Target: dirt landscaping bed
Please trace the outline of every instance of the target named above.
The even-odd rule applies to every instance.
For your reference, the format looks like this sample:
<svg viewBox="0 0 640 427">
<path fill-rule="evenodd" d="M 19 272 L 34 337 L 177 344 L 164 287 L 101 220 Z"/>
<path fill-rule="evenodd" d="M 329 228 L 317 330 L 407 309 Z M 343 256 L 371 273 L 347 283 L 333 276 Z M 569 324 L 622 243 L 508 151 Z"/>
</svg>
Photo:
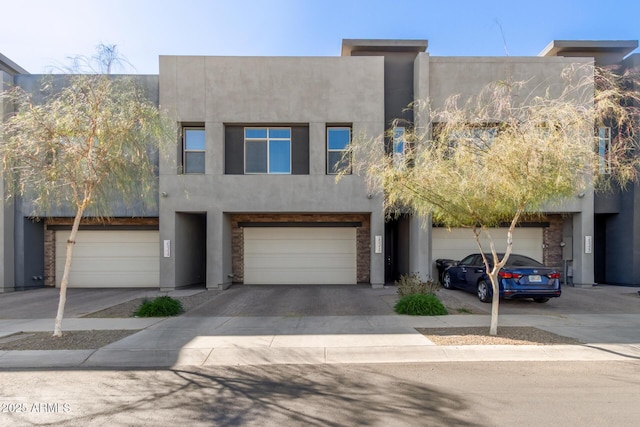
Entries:
<svg viewBox="0 0 640 427">
<path fill-rule="evenodd" d="M 417 328 L 416 330 L 424 335 L 435 344 L 445 346 L 488 345 L 568 345 L 583 344 L 578 340 L 573 338 L 561 336 L 544 330 L 533 327 L 520 327 L 498 326 L 498 335 L 494 336 L 489 335 L 489 327 L 463 327 L 429 328 Z"/>
</svg>

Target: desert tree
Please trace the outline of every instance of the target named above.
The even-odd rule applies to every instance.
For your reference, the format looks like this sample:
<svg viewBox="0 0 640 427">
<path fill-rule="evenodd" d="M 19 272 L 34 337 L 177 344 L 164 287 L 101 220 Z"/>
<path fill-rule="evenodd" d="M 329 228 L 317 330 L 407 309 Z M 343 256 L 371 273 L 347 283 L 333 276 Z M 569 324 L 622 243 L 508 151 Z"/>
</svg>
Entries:
<svg viewBox="0 0 640 427">
<path fill-rule="evenodd" d="M 365 175 L 370 189 L 384 192 L 386 214 L 409 213 L 423 218 L 425 226 L 436 223 L 446 227 L 463 227 L 471 230 L 482 255 L 493 293 L 490 334 L 497 335 L 499 296 L 498 274 L 511 254 L 515 228 L 524 216 L 535 215 L 582 192 L 608 188 L 614 183 L 621 185 L 635 179 L 638 173 L 637 138 L 638 94 L 627 86 L 633 77 L 578 63 L 562 71 L 561 84 L 551 84 L 547 87 L 537 81 L 497 81 L 489 83 L 477 94 L 470 96 L 453 95 L 437 108 L 426 101 L 416 101 L 413 106 L 415 123 L 395 123 L 405 128 L 405 150 L 399 162 L 398 155 L 385 151 L 383 138 L 393 138 L 393 130 L 375 138 L 355 138 L 351 153 L 355 171 Z M 489 228 L 508 224 L 506 250 L 500 259 Z M 594 130 L 603 125 L 609 126 L 615 135 L 606 153 L 599 152 Z M 484 247 L 480 237 L 485 237 L 489 247 Z"/>
<path fill-rule="evenodd" d="M 74 246 L 82 217 L 89 211 L 95 217 L 107 219 L 116 206 L 135 206 L 144 208 L 155 205 L 157 197 L 157 161 L 160 145 L 175 142 L 174 126 L 150 99 L 134 76 L 112 75 L 103 72 L 110 71 L 119 60 L 115 46 L 99 45 L 97 56 L 76 58 L 71 71 L 83 73 L 44 76 L 40 87 L 41 99 L 35 100 L 32 94 L 16 86 L 6 89 L 1 95 L 13 105 L 13 112 L 2 120 L 0 152 L 6 189 L 9 197 L 20 197 L 32 205 L 37 218 L 62 208 L 70 209 L 75 212 L 71 231 L 66 248 L 66 260 L 60 286 L 60 295 L 53 336 L 62 336 L 62 322 Z"/>
</svg>

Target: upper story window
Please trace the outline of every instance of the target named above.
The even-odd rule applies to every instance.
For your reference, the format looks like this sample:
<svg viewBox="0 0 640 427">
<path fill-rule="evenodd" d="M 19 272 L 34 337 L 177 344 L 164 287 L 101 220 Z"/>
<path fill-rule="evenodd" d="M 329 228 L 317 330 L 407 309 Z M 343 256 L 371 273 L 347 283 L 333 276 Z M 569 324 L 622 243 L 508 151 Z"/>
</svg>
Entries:
<svg viewBox="0 0 640 427">
<path fill-rule="evenodd" d="M 244 128 L 245 152 L 245 174 L 291 174 L 291 128 L 275 127 L 262 128 L 250 127 Z"/>
<path fill-rule="evenodd" d="M 405 165 L 405 157 L 406 143 L 405 136 L 406 132 L 404 127 L 395 127 L 393 130 L 393 156 L 394 166 L 397 168 L 401 167 Z"/>
<path fill-rule="evenodd" d="M 327 128 L 327 174 L 351 173 L 351 160 L 348 154 L 350 142 L 351 142 L 351 128 L 344 126 L 331 126 Z"/>
<path fill-rule="evenodd" d="M 611 150 L 611 127 L 600 127 L 598 130 L 598 143 L 599 165 L 599 173 L 604 174 L 610 173 L 611 169 L 611 160 L 609 154 Z"/>
<path fill-rule="evenodd" d="M 444 154 L 449 158 L 453 158 L 457 153 L 465 155 L 471 155 L 480 156 L 490 148 L 498 134 L 498 127 L 494 126 L 470 126 L 469 128 L 451 132 L 448 136 L 448 148 Z"/>
<path fill-rule="evenodd" d="M 485 151 L 490 147 L 498 133 L 498 128 L 494 126 L 479 126 L 477 127 L 473 127 L 454 133 L 456 134 L 451 135 L 452 143 L 455 146 L 464 144 L 466 147 L 480 152 Z"/>
<path fill-rule="evenodd" d="M 184 127 L 183 130 L 183 159 L 182 157 L 183 171 L 186 174 L 203 174 L 205 171 L 205 131 L 204 127 Z"/>
</svg>

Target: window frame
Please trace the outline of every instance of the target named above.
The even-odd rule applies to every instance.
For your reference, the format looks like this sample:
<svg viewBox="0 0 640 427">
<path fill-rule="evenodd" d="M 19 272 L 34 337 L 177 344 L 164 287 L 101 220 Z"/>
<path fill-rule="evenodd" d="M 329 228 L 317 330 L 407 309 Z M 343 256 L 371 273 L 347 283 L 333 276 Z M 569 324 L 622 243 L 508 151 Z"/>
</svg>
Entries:
<svg viewBox="0 0 640 427">
<path fill-rule="evenodd" d="M 244 155 L 244 175 L 292 175 L 292 128 L 284 126 L 268 126 L 264 127 L 260 126 L 245 126 L 243 129 Z M 252 172 L 247 170 L 247 143 L 256 142 L 261 142 L 264 141 L 266 146 L 266 172 Z M 271 153 L 271 142 L 282 142 L 284 141 L 288 141 L 288 152 L 289 160 L 287 172 L 276 172 L 272 171 L 271 162 L 272 158 Z M 247 130 L 266 130 L 266 137 L 247 137 Z M 269 132 L 273 130 L 287 130 L 289 134 L 288 138 L 282 137 L 271 137 Z"/>
<path fill-rule="evenodd" d="M 340 158 L 343 159 L 346 152 L 350 151 L 350 146 L 352 142 L 352 125 L 327 125 L 325 133 L 326 141 L 325 139 L 326 157 L 326 175 L 337 175 L 343 173 L 348 175 L 352 174 L 352 159 L 349 155 L 348 164 L 348 171 L 339 170 L 334 167 L 341 162 L 338 162 L 332 165 L 329 159 L 331 153 L 342 153 Z M 330 140 L 329 136 L 331 130 L 348 130 L 349 134 L 349 139 L 347 145 L 341 149 L 334 149 L 330 148 Z"/>
<path fill-rule="evenodd" d="M 462 140 L 467 147 L 471 147 L 477 151 L 482 151 L 492 145 L 494 139 L 498 136 L 499 130 L 499 126 L 496 124 L 488 124 L 484 125 L 472 126 L 462 132 L 450 135 L 450 141 L 455 146 L 459 145 Z"/>
<path fill-rule="evenodd" d="M 206 132 L 204 126 L 197 126 L 193 125 L 187 126 L 185 124 L 182 128 L 182 174 L 197 175 L 201 175 L 206 173 Z M 192 130 L 202 131 L 204 136 L 204 149 L 187 149 L 187 132 Z M 188 170 L 187 153 L 202 153 L 203 159 L 203 170 L 196 172 L 189 172 Z"/>
<path fill-rule="evenodd" d="M 597 128 L 597 145 L 599 158 L 598 163 L 598 170 L 600 174 L 611 174 L 611 158 L 610 158 L 612 138 L 612 131 L 611 127 L 602 126 Z M 605 134 L 603 137 L 603 130 Z"/>
<path fill-rule="evenodd" d="M 392 150 L 393 162 L 395 167 L 400 169 L 406 167 L 406 153 L 407 149 L 406 134 L 406 128 L 403 126 L 397 126 L 393 128 L 392 143 Z"/>
</svg>

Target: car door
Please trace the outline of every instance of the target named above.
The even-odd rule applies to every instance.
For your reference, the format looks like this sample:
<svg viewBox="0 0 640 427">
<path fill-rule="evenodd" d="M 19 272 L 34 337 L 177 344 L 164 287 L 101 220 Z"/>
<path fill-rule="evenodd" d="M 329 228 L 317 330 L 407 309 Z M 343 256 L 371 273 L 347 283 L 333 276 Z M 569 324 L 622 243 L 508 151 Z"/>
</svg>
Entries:
<svg viewBox="0 0 640 427">
<path fill-rule="evenodd" d="M 471 290 L 475 291 L 477 284 L 481 277 L 485 275 L 485 270 L 486 270 L 482 256 L 478 254 L 474 257 L 466 268 L 465 277 L 465 288 Z"/>
<path fill-rule="evenodd" d="M 460 261 L 454 271 L 454 273 L 451 277 L 457 287 L 464 289 L 468 289 L 467 276 L 468 273 L 471 269 L 473 272 L 473 264 L 478 255 L 473 254 L 466 257 Z"/>
</svg>

